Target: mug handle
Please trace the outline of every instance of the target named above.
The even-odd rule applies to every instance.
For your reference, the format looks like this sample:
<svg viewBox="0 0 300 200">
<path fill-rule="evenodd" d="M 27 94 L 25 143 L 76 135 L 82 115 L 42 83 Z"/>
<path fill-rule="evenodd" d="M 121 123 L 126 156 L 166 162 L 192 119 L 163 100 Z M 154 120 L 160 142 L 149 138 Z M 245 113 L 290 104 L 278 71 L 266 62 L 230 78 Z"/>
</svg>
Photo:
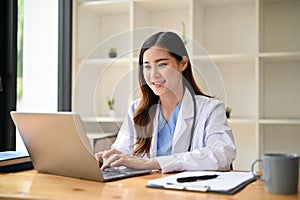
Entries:
<svg viewBox="0 0 300 200">
<path fill-rule="evenodd" d="M 264 181 L 263 177 L 262 179 L 260 175 L 256 174 L 255 170 L 254 169 L 256 163 L 258 162 L 262 162 L 262 159 L 257 159 L 252 163 L 251 168 L 252 173 L 255 178 L 260 180 L 263 181 Z"/>
</svg>

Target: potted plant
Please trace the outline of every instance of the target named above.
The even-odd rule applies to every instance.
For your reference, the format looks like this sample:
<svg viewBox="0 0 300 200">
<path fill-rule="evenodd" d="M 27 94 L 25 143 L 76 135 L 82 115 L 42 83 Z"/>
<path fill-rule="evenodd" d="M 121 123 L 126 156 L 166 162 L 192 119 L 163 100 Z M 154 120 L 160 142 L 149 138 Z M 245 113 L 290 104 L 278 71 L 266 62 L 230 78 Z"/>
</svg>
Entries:
<svg viewBox="0 0 300 200">
<path fill-rule="evenodd" d="M 231 108 L 227 106 L 226 109 L 226 117 L 229 118 L 230 118 L 230 116 L 232 109 Z"/>
<path fill-rule="evenodd" d="M 115 104 L 114 98 L 112 98 L 108 97 L 107 103 L 109 110 L 109 116 L 112 117 L 114 116 L 114 102 Z"/>
<path fill-rule="evenodd" d="M 110 58 L 114 58 L 117 57 L 117 49 L 115 47 L 111 47 L 109 51 L 109 56 Z"/>
</svg>

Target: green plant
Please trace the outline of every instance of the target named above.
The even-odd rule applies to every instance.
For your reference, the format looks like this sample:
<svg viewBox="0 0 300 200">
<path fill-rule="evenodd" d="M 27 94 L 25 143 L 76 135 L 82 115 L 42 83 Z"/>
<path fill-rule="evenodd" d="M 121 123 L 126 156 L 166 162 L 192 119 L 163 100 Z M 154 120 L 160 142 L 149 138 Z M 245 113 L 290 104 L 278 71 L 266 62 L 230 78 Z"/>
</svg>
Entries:
<svg viewBox="0 0 300 200">
<path fill-rule="evenodd" d="M 229 107 L 226 107 L 226 112 L 230 112 L 229 113 L 233 110 Z"/>
<path fill-rule="evenodd" d="M 108 99 L 107 104 L 110 110 L 113 110 L 114 108 L 114 98 L 112 98 L 108 97 Z"/>
<path fill-rule="evenodd" d="M 113 47 L 111 47 L 109 51 L 109 57 L 111 58 L 115 58 L 117 55 L 117 49 Z"/>
<path fill-rule="evenodd" d="M 230 118 L 230 114 L 232 110 L 231 108 L 227 106 L 226 109 L 226 117 L 229 118 Z"/>
<path fill-rule="evenodd" d="M 117 53 L 117 49 L 115 47 L 111 47 L 109 52 L 112 53 Z"/>
</svg>

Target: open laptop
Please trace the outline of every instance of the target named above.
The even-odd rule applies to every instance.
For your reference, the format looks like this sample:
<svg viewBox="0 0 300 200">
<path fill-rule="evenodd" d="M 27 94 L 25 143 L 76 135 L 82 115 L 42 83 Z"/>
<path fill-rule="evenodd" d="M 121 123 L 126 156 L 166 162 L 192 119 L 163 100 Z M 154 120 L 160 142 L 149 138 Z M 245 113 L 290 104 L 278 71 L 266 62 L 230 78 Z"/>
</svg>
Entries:
<svg viewBox="0 0 300 200">
<path fill-rule="evenodd" d="M 110 181 L 150 173 L 152 170 L 140 170 L 128 168 L 114 169 L 108 169 L 104 171 L 101 171 L 98 163 L 93 154 L 90 142 L 87 137 L 80 117 L 78 114 L 70 112 L 44 113 L 29 113 L 12 111 L 10 114 L 15 124 L 18 129 L 29 154 L 34 167 L 39 172 L 53 174 L 90 180 L 97 181 Z"/>
</svg>

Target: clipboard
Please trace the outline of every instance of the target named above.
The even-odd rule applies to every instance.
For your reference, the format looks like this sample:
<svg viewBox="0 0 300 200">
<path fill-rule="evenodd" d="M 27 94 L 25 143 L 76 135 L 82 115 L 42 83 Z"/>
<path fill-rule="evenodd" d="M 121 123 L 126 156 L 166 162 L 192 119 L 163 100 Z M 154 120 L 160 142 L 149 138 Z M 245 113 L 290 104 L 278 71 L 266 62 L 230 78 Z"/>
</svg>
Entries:
<svg viewBox="0 0 300 200">
<path fill-rule="evenodd" d="M 172 190 L 190 191 L 197 192 L 205 192 L 225 194 L 235 194 L 250 183 L 256 180 L 256 177 L 250 172 L 227 172 L 205 171 L 189 171 L 179 173 L 169 176 L 148 181 L 148 183 L 146 187 L 151 188 L 163 189 Z M 177 178 L 185 177 L 198 176 L 204 176 L 206 175 L 218 175 L 216 178 L 207 180 L 201 180 L 192 182 L 180 183 L 177 182 Z"/>
</svg>

